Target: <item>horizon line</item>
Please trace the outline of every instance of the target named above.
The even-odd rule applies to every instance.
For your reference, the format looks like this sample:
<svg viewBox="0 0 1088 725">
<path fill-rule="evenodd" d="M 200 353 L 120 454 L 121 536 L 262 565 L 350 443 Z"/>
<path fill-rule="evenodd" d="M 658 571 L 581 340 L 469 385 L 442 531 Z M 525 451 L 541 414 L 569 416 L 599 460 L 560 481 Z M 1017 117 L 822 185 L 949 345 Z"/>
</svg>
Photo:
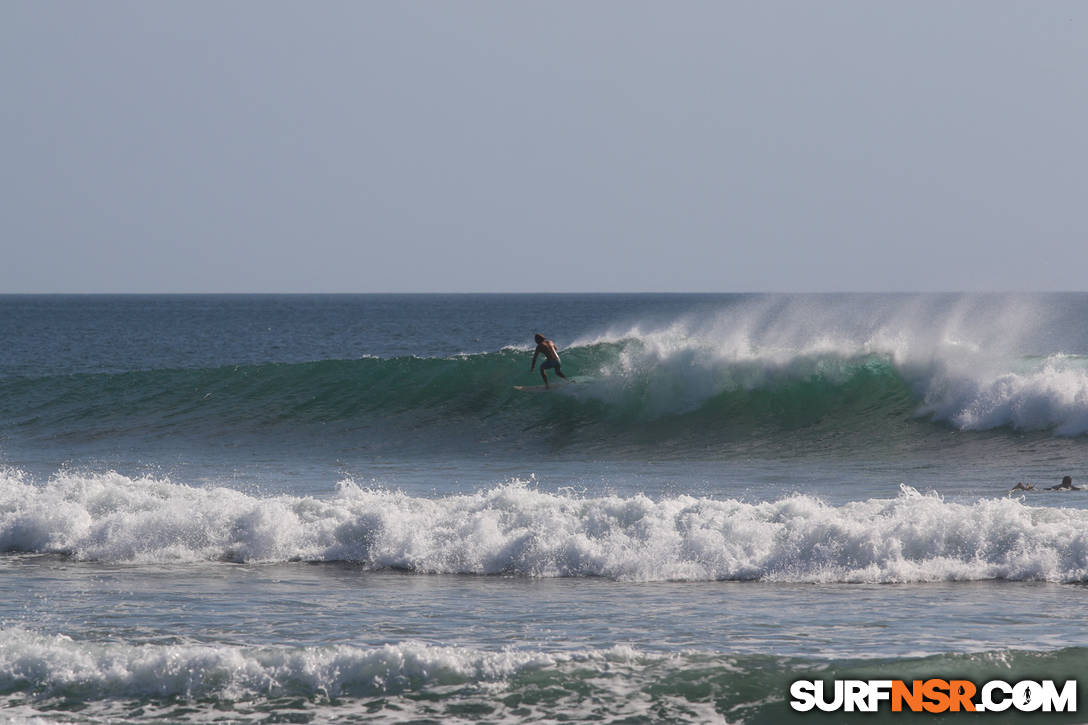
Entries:
<svg viewBox="0 0 1088 725">
<path fill-rule="evenodd" d="M 422 291 L 94 291 L 0 292 L 0 297 L 33 296 L 269 296 L 359 296 L 395 295 L 414 296 L 439 295 L 513 295 L 522 296 L 545 295 L 796 295 L 840 295 L 844 294 L 867 295 L 978 295 L 1001 294 L 1085 294 L 1088 290 L 1067 289 L 1063 290 L 1003 289 L 969 290 L 848 290 L 762 290 L 720 291 L 634 290 L 585 291 Z"/>
</svg>

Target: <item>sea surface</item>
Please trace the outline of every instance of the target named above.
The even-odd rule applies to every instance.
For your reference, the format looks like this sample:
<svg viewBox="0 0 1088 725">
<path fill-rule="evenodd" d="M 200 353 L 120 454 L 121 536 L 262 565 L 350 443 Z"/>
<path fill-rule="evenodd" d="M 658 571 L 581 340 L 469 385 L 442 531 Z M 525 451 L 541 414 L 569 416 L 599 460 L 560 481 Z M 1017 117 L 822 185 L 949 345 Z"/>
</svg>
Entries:
<svg viewBox="0 0 1088 725">
<path fill-rule="evenodd" d="M 1040 295 L 449 295 L 0 296 L 0 721 L 95 723 L 196 722 L 705 722 L 754 723 L 851 721 L 848 715 L 795 714 L 787 705 L 793 680 L 847 678 L 1079 679 L 1081 712 L 1033 717 L 1042 722 L 1088 722 L 1088 491 L 1046 491 L 1065 475 L 1088 488 L 1088 294 Z M 518 391 L 543 382 L 529 370 L 536 331 L 556 341 L 570 384 L 552 377 L 548 393 Z M 919 720 L 889 713 L 860 722 Z M 981 717 L 989 723 L 1020 721 L 1008 713 Z M 1009 492 L 1021 480 L 1037 490 Z"/>
</svg>

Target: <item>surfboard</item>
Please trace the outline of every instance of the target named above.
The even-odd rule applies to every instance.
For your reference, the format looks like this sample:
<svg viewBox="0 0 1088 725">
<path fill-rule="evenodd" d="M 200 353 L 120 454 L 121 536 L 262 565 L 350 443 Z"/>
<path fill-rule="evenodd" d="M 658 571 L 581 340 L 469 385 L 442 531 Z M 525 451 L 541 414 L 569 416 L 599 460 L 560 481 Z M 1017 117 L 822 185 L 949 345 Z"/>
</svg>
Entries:
<svg viewBox="0 0 1088 725">
<path fill-rule="evenodd" d="M 588 383 L 598 379 L 590 376 L 576 376 L 571 377 L 566 380 L 560 379 L 552 382 L 549 388 L 542 385 L 519 385 L 513 386 L 513 389 L 522 392 L 530 392 L 534 393 L 543 392 L 552 392 L 558 390 L 573 390 L 571 387 L 573 383 Z"/>
<path fill-rule="evenodd" d="M 525 386 L 520 385 L 516 386 L 513 386 L 513 389 L 522 392 L 538 393 L 551 392 L 557 388 L 557 386 L 547 387 L 543 385 L 531 386 Z"/>
</svg>

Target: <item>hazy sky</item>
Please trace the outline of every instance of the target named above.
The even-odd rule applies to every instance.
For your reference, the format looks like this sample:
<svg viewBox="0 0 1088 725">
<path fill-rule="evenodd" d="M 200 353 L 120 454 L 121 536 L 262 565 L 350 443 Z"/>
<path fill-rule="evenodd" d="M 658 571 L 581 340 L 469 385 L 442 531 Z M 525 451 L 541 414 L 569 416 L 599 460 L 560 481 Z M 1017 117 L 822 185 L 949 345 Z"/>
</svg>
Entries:
<svg viewBox="0 0 1088 725">
<path fill-rule="evenodd" d="M 0 12 L 0 292 L 771 291 L 1088 290 L 1088 4 L 1081 2 L 928 1 L 788 2 L 510 2 L 100 2 L 5 0 Z"/>
</svg>

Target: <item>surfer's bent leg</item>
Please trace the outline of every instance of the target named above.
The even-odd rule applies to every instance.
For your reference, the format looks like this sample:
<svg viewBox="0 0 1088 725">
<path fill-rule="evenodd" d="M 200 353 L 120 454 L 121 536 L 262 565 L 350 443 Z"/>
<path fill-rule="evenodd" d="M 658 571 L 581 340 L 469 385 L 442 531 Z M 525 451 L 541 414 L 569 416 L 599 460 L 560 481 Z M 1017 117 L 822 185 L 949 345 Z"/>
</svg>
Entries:
<svg viewBox="0 0 1088 725">
<path fill-rule="evenodd" d="M 561 370 L 561 362 L 554 360 L 547 360 L 541 368 L 542 375 L 545 369 L 553 369 L 557 375 L 567 381 L 567 377 Z"/>
<path fill-rule="evenodd" d="M 565 377 L 560 370 L 560 366 L 553 360 L 546 360 L 541 366 L 540 371 L 541 375 L 544 380 L 546 389 L 548 386 L 548 381 L 544 370 L 553 369 L 561 377 Z"/>
</svg>

